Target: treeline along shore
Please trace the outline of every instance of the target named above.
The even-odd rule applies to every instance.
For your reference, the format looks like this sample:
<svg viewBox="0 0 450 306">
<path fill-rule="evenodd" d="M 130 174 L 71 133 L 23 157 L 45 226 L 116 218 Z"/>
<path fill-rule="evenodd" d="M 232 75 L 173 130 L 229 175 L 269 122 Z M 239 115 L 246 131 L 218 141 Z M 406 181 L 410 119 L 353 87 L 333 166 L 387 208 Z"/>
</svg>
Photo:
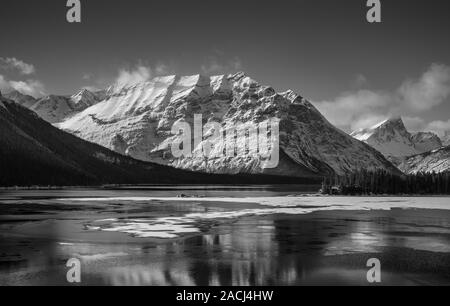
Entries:
<svg viewBox="0 0 450 306">
<path fill-rule="evenodd" d="M 320 191 L 322 194 L 339 195 L 384 195 L 382 194 L 397 195 L 407 194 L 412 195 L 446 195 L 450 194 L 450 172 L 438 173 L 420 173 L 404 175 L 396 175 L 383 170 L 375 171 L 368 171 L 362 170 L 349 175 L 343 176 L 324 177 L 322 183 L 322 187 Z"/>
</svg>

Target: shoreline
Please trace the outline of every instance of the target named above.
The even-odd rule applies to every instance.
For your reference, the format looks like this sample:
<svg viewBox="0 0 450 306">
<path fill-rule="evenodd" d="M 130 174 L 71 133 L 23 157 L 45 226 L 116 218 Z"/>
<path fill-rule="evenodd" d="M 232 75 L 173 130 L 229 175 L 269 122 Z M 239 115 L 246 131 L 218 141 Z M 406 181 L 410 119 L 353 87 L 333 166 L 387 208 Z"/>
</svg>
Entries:
<svg viewBox="0 0 450 306">
<path fill-rule="evenodd" d="M 277 187 L 302 186 L 302 187 L 319 186 L 315 184 L 261 184 L 263 185 L 253 184 L 246 185 L 244 184 L 197 184 L 157 184 L 135 185 L 122 185 L 112 186 L 108 185 L 94 186 L 55 186 L 47 187 L 43 186 L 25 187 L 0 187 L 0 192 L 41 191 L 58 191 L 85 190 L 122 191 L 146 191 L 157 190 L 162 191 L 187 190 L 191 191 L 196 190 L 221 190 L 260 189 L 262 190 Z M 296 193 L 292 190 L 292 194 L 286 195 L 286 197 L 293 197 L 297 196 L 302 197 L 315 197 L 338 198 L 346 197 L 353 198 L 361 198 L 365 197 L 374 198 L 393 197 L 391 198 L 408 197 L 450 197 L 450 194 L 372 194 L 350 195 L 333 195 L 310 192 Z M 183 194 L 179 194 L 180 198 L 184 196 Z"/>
</svg>

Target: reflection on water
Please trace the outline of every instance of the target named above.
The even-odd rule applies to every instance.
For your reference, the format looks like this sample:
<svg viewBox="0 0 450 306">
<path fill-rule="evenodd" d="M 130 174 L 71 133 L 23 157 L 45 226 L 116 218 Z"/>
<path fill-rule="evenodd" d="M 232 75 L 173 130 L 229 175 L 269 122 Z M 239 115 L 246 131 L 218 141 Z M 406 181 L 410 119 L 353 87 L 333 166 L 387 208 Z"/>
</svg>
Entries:
<svg viewBox="0 0 450 306">
<path fill-rule="evenodd" d="M 248 204 L 179 202 L 173 203 L 151 202 L 127 202 L 89 203 L 57 205 L 48 198 L 37 201 L 23 200 L 14 204 L 0 200 L 0 284 L 66 285 L 66 263 L 69 258 L 79 258 L 82 263 L 82 285 L 209 285 L 213 286 L 242 285 L 366 285 L 367 260 L 374 257 L 381 260 L 383 284 L 407 285 L 420 284 L 450 284 L 450 212 L 428 209 L 368 211 L 328 210 L 298 215 L 276 214 L 264 216 L 248 216 L 241 218 L 197 220 L 194 226 L 199 230 L 189 235 L 167 240 L 133 237 L 121 232 L 95 231 L 85 228 L 86 224 L 95 225 L 99 222 L 128 222 L 161 218 L 179 218 L 191 213 L 233 212 L 255 207 Z M 227 192 L 228 198 L 240 193 Z"/>
<path fill-rule="evenodd" d="M 174 285 L 178 286 L 205 285 L 289 285 L 338 284 L 367 285 L 366 276 L 366 263 L 369 258 L 375 257 L 380 258 L 384 265 L 383 281 L 387 284 L 449 283 L 448 253 L 439 253 L 401 248 L 401 240 L 421 246 L 424 241 L 431 241 L 442 246 L 442 238 L 447 239 L 446 245 L 448 249 L 448 233 L 423 237 L 411 235 L 411 228 L 405 236 L 398 232 L 390 236 L 389 231 L 396 230 L 396 223 L 368 222 L 363 220 L 346 221 L 319 215 L 312 219 L 284 218 L 244 219 L 232 224 L 221 225 L 216 232 L 165 243 L 126 244 L 122 245 L 76 244 L 58 244 L 52 252 L 44 254 L 46 261 L 40 262 L 46 272 L 59 261 L 54 258 L 69 258 L 74 256 L 81 259 L 83 266 L 83 284 L 132 285 Z"/>
</svg>

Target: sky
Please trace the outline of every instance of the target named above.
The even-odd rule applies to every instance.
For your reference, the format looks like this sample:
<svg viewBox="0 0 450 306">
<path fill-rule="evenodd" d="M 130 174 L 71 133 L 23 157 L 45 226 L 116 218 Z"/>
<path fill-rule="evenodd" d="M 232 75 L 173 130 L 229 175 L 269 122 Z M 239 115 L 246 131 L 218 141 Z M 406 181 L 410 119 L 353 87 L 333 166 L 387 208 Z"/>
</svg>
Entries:
<svg viewBox="0 0 450 306">
<path fill-rule="evenodd" d="M 291 89 L 313 102 L 329 121 L 347 132 L 372 125 L 390 116 L 402 116 L 408 128 L 413 131 L 431 130 L 443 135 L 450 128 L 450 2 L 446 0 L 381 0 L 382 23 L 367 23 L 367 0 L 272 0 L 163 0 L 81 0 L 81 23 L 68 23 L 66 19 L 66 0 L 2 0 L 0 10 L 0 90 L 4 92 L 14 89 L 36 96 L 51 94 L 72 94 L 82 88 L 103 88 L 114 83 L 130 83 L 144 81 L 158 75 L 176 74 L 183 75 L 198 74 L 213 75 L 242 71 L 260 83 L 272 86 L 279 91 Z"/>
</svg>

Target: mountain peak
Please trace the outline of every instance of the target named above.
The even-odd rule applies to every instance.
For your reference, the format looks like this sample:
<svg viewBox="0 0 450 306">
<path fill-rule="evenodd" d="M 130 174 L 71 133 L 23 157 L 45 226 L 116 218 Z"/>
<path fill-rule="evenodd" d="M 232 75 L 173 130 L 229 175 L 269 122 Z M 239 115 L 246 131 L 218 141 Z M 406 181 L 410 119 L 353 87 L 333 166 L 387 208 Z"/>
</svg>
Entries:
<svg viewBox="0 0 450 306">
<path fill-rule="evenodd" d="M 401 116 L 394 116 L 392 117 L 391 117 L 386 121 L 394 124 L 399 124 L 404 125 L 404 124 L 403 120 Z"/>
<path fill-rule="evenodd" d="M 238 80 L 236 79 L 241 79 L 249 76 L 245 73 L 246 72 L 240 71 L 234 74 L 230 74 L 230 78 L 234 79 Z"/>
<path fill-rule="evenodd" d="M 405 129 L 406 131 L 406 128 L 402 119 L 400 116 L 392 116 L 394 117 L 389 117 L 389 118 L 371 127 L 373 128 L 370 129 L 376 130 L 374 129 L 390 127 L 393 128 Z"/>
<path fill-rule="evenodd" d="M 443 145 L 436 135 L 425 133 L 418 133 L 413 135 L 407 130 L 401 117 L 399 116 L 393 116 L 369 128 L 359 130 L 351 133 L 351 136 L 370 145 L 379 151 L 384 155 L 394 161 L 399 158 L 415 155 L 441 147 Z"/>
<path fill-rule="evenodd" d="M 89 94 L 93 92 L 85 88 L 84 88 L 78 93 L 84 95 L 85 94 Z"/>
<path fill-rule="evenodd" d="M 81 99 L 85 98 L 92 97 L 93 93 L 87 89 L 83 88 L 77 93 L 73 95 L 72 94 L 72 99 L 80 100 Z"/>
</svg>

